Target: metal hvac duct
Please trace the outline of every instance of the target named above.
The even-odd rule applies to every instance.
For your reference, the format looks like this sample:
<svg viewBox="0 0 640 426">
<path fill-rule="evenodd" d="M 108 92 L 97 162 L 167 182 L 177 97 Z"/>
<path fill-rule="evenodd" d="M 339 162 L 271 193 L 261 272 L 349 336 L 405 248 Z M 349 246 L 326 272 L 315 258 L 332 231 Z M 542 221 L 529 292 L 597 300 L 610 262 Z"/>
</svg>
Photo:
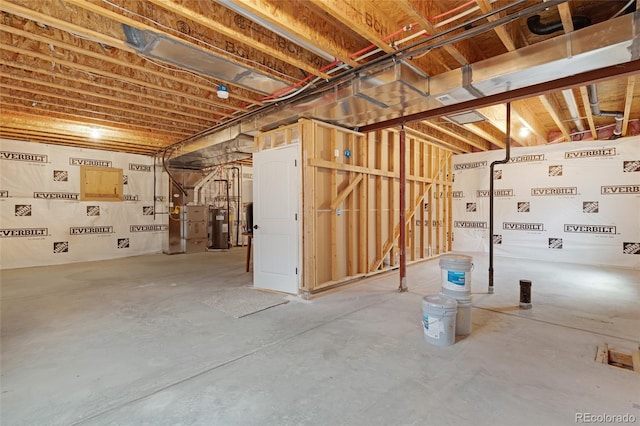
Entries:
<svg viewBox="0 0 640 426">
<path fill-rule="evenodd" d="M 640 12 L 635 12 L 570 33 L 431 77 L 426 76 L 405 62 L 401 61 L 355 76 L 352 80 L 319 94 L 310 100 L 295 101 L 242 122 L 243 131 L 249 132 L 268 130 L 284 124 L 290 124 L 301 118 L 312 118 L 356 129 L 366 125 L 410 114 L 513 90 L 589 71 L 632 61 L 640 58 Z"/>
<path fill-rule="evenodd" d="M 640 59 L 640 10 L 567 34 L 434 76 L 429 77 L 402 60 L 381 64 L 355 75 L 350 79 L 301 99 L 294 99 L 249 116 L 230 127 L 196 140 L 185 147 L 192 153 L 188 159 L 181 157 L 171 160 L 173 165 L 191 168 L 206 165 L 206 155 L 220 153 L 219 149 L 207 152 L 207 146 L 217 144 L 220 139 L 231 139 L 240 134 L 251 135 L 295 122 L 301 118 L 311 118 L 355 129 L 368 125 L 483 97 L 502 93 L 582 73 L 625 63 Z"/>
<path fill-rule="evenodd" d="M 180 155 L 171 159 L 167 162 L 169 167 L 174 169 L 195 170 L 201 170 L 221 164 L 224 164 L 243 159 L 250 158 L 254 148 L 254 137 L 246 134 L 237 134 L 228 140 L 216 141 L 223 134 L 227 133 L 228 129 L 220 134 L 212 135 L 207 138 L 208 145 L 204 146 L 185 154 Z M 204 145 L 202 142 L 198 145 Z"/>
<path fill-rule="evenodd" d="M 122 23 L 124 33 L 128 44 L 141 54 L 204 74 L 248 89 L 266 94 L 270 94 L 289 85 L 285 81 L 275 78 L 269 75 L 230 61 L 215 55 L 202 48 L 187 43 L 176 38 L 146 30 L 141 30 Z"/>
</svg>

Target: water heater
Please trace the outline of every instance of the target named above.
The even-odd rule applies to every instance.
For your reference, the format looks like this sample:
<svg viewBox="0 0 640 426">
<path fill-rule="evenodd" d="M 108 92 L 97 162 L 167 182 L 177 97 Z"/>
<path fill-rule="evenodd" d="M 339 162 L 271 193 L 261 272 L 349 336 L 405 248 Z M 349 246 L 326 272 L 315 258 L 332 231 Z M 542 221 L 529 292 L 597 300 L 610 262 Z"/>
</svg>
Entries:
<svg viewBox="0 0 640 426">
<path fill-rule="evenodd" d="M 209 234 L 208 249 L 229 249 L 229 219 L 228 212 L 226 209 L 210 207 L 209 212 Z"/>
</svg>

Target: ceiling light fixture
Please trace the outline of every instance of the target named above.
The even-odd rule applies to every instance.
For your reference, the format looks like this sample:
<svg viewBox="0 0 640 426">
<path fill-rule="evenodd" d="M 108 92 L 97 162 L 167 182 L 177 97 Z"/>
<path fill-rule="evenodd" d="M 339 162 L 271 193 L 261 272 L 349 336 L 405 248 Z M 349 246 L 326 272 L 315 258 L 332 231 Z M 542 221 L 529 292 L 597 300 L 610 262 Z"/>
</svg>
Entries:
<svg viewBox="0 0 640 426">
<path fill-rule="evenodd" d="M 99 129 L 95 127 L 91 127 L 89 131 L 90 138 L 95 140 L 100 139 L 101 133 Z"/>
<path fill-rule="evenodd" d="M 522 126 L 519 130 L 519 136 L 523 138 L 528 137 L 530 134 L 530 130 L 528 127 L 524 126 Z"/>
<path fill-rule="evenodd" d="M 217 90 L 217 94 L 218 98 L 224 99 L 228 99 L 229 95 L 228 87 L 224 85 L 219 85 Z"/>
</svg>

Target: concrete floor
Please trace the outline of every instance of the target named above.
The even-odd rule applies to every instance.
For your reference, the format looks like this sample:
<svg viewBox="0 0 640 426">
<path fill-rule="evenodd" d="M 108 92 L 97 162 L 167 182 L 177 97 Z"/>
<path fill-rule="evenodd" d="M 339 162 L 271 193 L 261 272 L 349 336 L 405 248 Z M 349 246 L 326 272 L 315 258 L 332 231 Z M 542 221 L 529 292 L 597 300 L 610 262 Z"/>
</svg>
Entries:
<svg viewBox="0 0 640 426">
<path fill-rule="evenodd" d="M 409 293 L 396 293 L 397 273 L 382 275 L 309 301 L 291 297 L 290 302 L 239 319 L 203 303 L 217 290 L 249 286 L 253 277 L 244 271 L 244 250 L 169 256 L 161 254 L 109 261 L 2 271 L 2 307 L 1 425 L 503 425 L 574 425 L 578 413 L 634 416 L 640 424 L 640 374 L 593 362 L 597 346 L 606 342 L 618 349 L 630 351 L 640 343 L 640 271 L 496 258 L 495 294 L 487 295 L 487 257 L 474 254 L 473 291 L 473 332 L 449 347 L 434 346 L 424 341 L 421 325 L 422 296 L 440 291 L 440 270 L 437 259 L 408 267 Z M 533 280 L 533 310 L 518 309 L 520 278 Z"/>
</svg>

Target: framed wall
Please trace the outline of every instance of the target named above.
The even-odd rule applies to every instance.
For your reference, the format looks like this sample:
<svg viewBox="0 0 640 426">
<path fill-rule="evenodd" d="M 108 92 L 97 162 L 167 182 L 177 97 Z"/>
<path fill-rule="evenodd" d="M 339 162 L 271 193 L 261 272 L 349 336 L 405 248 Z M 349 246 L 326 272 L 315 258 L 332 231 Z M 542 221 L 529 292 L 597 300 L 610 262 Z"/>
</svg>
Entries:
<svg viewBox="0 0 640 426">
<path fill-rule="evenodd" d="M 303 215 L 303 265 L 301 291 L 313 293 L 330 288 L 348 281 L 395 268 L 399 265 L 398 237 L 400 232 L 399 213 L 399 174 L 400 158 L 398 154 L 399 132 L 388 130 L 363 134 L 329 124 L 303 118 L 298 123 L 260 134 L 256 138 L 256 147 L 258 151 L 295 143 L 302 144 Z M 452 152 L 434 145 L 418 134 L 407 133 L 406 140 L 407 152 L 406 223 L 407 262 L 421 261 L 451 250 L 451 208 Z"/>
</svg>

